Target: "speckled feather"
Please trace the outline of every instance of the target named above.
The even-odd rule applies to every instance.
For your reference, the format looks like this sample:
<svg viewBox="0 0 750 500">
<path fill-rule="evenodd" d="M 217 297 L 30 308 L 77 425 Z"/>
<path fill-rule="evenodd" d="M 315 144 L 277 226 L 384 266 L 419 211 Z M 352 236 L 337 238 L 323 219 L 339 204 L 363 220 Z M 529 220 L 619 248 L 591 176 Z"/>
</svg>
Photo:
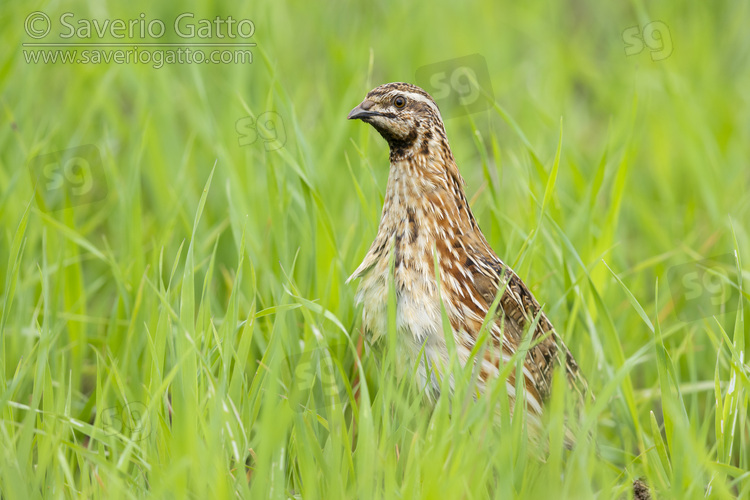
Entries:
<svg viewBox="0 0 750 500">
<path fill-rule="evenodd" d="M 486 350 L 480 370 L 480 390 L 487 379 L 499 373 L 500 353 L 506 363 L 520 346 L 526 330 L 533 326 L 531 345 L 523 366 L 528 414 L 536 420 L 550 392 L 553 367 L 562 359 L 572 387 L 582 394 L 588 389 L 575 361 L 526 285 L 492 250 L 475 220 L 464 192 L 464 182 L 455 163 L 437 105 L 425 91 L 408 83 L 390 83 L 373 89 L 349 117 L 358 118 L 372 125 L 390 145 L 390 169 L 382 215 L 377 235 L 361 264 L 349 279 L 362 278 L 357 291 L 357 301 L 363 304 L 363 327 L 374 339 L 387 331 L 387 307 L 389 264 L 393 251 L 397 328 L 401 344 L 414 359 L 425 347 L 418 374 L 428 383 L 430 370 L 443 365 L 449 359 L 442 328 L 440 293 L 453 331 L 458 353 L 462 363 L 467 361 L 485 318 L 498 293 L 502 293 L 491 330 L 491 348 Z M 515 402 L 515 376 L 513 372 L 506 381 L 511 403 Z M 440 287 L 434 269 L 435 253 L 439 267 Z M 433 375 L 431 388 L 438 392 L 439 384 Z"/>
</svg>

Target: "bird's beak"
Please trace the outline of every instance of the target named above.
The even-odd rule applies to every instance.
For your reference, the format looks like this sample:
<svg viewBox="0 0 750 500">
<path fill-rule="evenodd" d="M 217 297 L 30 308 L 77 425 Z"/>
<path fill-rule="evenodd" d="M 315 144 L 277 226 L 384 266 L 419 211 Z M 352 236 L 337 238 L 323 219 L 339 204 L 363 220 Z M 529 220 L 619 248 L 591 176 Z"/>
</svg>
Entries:
<svg viewBox="0 0 750 500">
<path fill-rule="evenodd" d="M 375 116 L 381 114 L 373 111 L 369 111 L 375 103 L 372 101 L 366 99 L 361 103 L 357 106 L 348 114 L 347 119 L 362 119 L 371 116 Z"/>
</svg>

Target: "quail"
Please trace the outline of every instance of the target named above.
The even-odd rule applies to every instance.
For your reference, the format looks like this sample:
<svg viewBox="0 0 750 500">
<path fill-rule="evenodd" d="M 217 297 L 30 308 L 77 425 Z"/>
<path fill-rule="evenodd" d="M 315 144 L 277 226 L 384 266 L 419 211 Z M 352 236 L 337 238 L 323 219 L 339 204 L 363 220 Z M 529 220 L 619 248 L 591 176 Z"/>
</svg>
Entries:
<svg viewBox="0 0 750 500">
<path fill-rule="evenodd" d="M 400 348 L 419 362 L 417 373 L 424 386 L 437 395 L 440 390 L 440 370 L 448 364 L 449 356 L 443 329 L 442 307 L 449 320 L 457 355 L 463 366 L 470 360 L 485 318 L 494 305 L 489 331 L 488 344 L 479 363 L 478 387 L 481 392 L 489 380 L 500 373 L 501 363 L 509 362 L 517 351 L 527 346 L 522 369 L 527 421 L 538 423 L 545 400 L 549 397 L 553 368 L 562 364 L 570 384 L 582 395 L 588 390 L 576 362 L 529 289 L 513 270 L 496 255 L 482 233 L 465 195 L 464 184 L 451 151 L 439 109 L 430 95 L 415 85 L 397 82 L 379 86 L 368 93 L 365 99 L 349 113 L 348 119 L 357 119 L 369 124 L 385 139 L 390 149 L 390 168 L 381 218 L 376 236 L 362 262 L 346 282 L 360 278 L 355 300 L 363 305 L 363 329 L 374 340 L 388 331 L 388 289 L 392 278 L 396 297 L 396 327 Z M 517 399 L 514 369 L 505 380 L 511 408 Z"/>
</svg>

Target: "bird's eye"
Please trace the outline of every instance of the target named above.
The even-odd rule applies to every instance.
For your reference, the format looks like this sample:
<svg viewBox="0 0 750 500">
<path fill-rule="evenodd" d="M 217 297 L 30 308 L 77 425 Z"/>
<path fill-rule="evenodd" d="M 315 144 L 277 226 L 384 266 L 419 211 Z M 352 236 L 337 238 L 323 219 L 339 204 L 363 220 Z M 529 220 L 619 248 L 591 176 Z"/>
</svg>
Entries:
<svg viewBox="0 0 750 500">
<path fill-rule="evenodd" d="M 402 108 L 405 106 L 406 102 L 405 98 L 401 96 L 397 96 L 394 100 L 393 102 L 396 108 Z"/>
</svg>

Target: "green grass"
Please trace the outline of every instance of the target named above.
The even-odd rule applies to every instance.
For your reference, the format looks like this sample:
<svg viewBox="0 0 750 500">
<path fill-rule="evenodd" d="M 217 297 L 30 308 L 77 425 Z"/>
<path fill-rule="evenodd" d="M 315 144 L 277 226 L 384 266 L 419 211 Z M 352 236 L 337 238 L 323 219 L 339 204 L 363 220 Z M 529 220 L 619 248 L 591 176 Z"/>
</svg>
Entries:
<svg viewBox="0 0 750 500">
<path fill-rule="evenodd" d="M 741 284 L 750 278 L 750 130 L 748 6 L 725 2 L 676 6 L 590 2 L 521 5 L 514 2 L 340 5 L 288 2 L 186 4 L 178 9 L 140 1 L 126 4 L 8 2 L 1 7 L 0 109 L 0 294 L 0 499 L 133 497 L 254 498 L 627 498 L 633 478 L 643 477 L 662 498 L 747 498 L 750 494 L 749 371 L 746 360 L 748 293 Z M 370 88 L 389 81 L 414 81 L 417 68 L 475 52 L 487 59 L 496 106 L 486 111 L 446 120 L 447 132 L 477 218 L 493 248 L 530 286 L 581 365 L 597 400 L 575 411 L 560 376 L 549 408 L 545 451 L 527 439 L 522 417 L 509 419 L 503 383 L 474 402 L 471 371 L 453 366 L 457 392 L 432 404 L 411 384 L 413 367 L 396 356 L 393 334 L 358 352 L 360 311 L 353 306 L 355 286 L 343 283 L 363 256 L 377 229 L 387 174 L 387 146 L 370 127 L 344 119 Z M 181 12 L 195 12 L 195 19 L 230 15 L 255 21 L 253 63 L 248 65 L 28 64 L 23 57 L 24 18 L 37 9 L 55 19 L 68 10 L 78 19 L 163 19 L 167 25 Z M 73 196 L 64 210 L 49 210 L 54 200 L 34 194 L 35 157 L 90 144 L 98 149 L 103 162 L 92 178 L 101 200 L 81 206 Z M 682 321 L 693 308 L 668 279 L 673 266 L 724 254 L 737 254 L 729 311 Z M 663 21 L 674 52 L 664 60 L 652 60 L 650 49 L 626 57 L 623 30 Z M 240 147 L 237 120 L 277 112 L 265 133 L 285 135 L 282 148 L 267 150 L 263 138 Z M 572 452 L 562 448 L 566 417 L 580 436 Z M 304 384 L 312 374 L 324 382 L 307 392 Z"/>
</svg>

